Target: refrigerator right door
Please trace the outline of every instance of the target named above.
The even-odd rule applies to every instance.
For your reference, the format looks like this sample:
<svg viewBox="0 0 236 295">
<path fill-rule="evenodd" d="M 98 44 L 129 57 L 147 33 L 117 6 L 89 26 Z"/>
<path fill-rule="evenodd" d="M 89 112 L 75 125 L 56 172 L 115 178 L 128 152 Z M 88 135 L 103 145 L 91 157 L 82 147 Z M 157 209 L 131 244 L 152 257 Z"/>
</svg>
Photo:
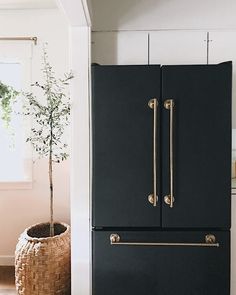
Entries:
<svg viewBox="0 0 236 295">
<path fill-rule="evenodd" d="M 184 231 L 145 231 L 95 231 L 93 234 L 93 255 L 92 294 L 101 295 L 142 295 L 146 294 L 151 295 L 230 295 L 229 272 L 230 266 L 229 259 L 230 255 L 229 248 L 229 231 L 213 231 L 215 232 L 201 231 L 192 232 Z M 208 236 L 213 236 L 213 240 L 205 240 Z"/>
<path fill-rule="evenodd" d="M 162 120 L 161 124 L 162 144 L 162 227 L 167 228 L 230 228 L 231 169 L 231 110 L 232 66 L 231 61 L 217 65 L 162 66 Z"/>
</svg>

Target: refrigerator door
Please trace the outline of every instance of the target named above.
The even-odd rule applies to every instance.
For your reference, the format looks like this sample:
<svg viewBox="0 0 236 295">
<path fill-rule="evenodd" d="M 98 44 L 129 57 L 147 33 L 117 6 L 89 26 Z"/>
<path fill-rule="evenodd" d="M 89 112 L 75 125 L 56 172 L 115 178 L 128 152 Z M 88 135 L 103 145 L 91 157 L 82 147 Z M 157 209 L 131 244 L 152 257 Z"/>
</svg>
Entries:
<svg viewBox="0 0 236 295">
<path fill-rule="evenodd" d="M 230 228 L 231 169 L 231 85 L 232 67 L 231 62 L 216 65 L 162 66 L 162 106 L 163 106 L 161 127 L 162 139 L 162 199 L 163 203 L 162 212 L 162 226 L 166 228 Z M 171 194 L 174 199 L 172 209 L 170 205 Z"/>
<path fill-rule="evenodd" d="M 119 295 L 127 295 L 131 294 L 140 295 L 174 295 L 178 294 L 185 295 L 230 295 L 230 271 L 229 232 L 225 231 L 219 232 L 186 232 L 126 232 L 122 231 L 114 233 L 119 235 L 120 241 L 113 239 L 115 244 L 111 245 L 110 241 L 110 237 L 114 232 L 99 231 L 93 233 L 93 283 L 92 287 L 94 295 L 102 295 L 106 294 Z M 206 246 L 205 238 L 210 234 L 215 236 L 215 241 L 211 240 L 212 246 Z M 136 245 L 139 243 L 147 243 L 144 245 Z M 164 243 L 165 245 L 158 245 L 158 243 Z"/>
<path fill-rule="evenodd" d="M 160 194 L 160 178 L 159 127 L 160 113 L 157 104 L 160 97 L 160 66 L 93 66 L 92 71 L 92 137 L 93 155 L 92 196 L 93 200 L 92 211 L 92 224 L 96 227 L 160 227 L 160 203 L 158 199 L 156 206 L 149 202 L 154 200 L 148 195 L 153 195 L 156 188 L 156 195 Z M 149 107 L 148 102 L 155 98 L 155 109 Z M 157 174 L 154 177 L 154 167 Z"/>
</svg>

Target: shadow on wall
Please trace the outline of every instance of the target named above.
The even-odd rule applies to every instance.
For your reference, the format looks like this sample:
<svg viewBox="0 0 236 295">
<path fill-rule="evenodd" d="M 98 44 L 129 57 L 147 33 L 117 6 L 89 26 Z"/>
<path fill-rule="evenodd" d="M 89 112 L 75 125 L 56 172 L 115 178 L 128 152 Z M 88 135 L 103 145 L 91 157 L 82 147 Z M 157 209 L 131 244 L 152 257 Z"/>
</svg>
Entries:
<svg viewBox="0 0 236 295">
<path fill-rule="evenodd" d="M 149 27 L 158 28 L 158 23 L 160 24 L 166 16 L 164 13 L 160 18 L 159 16 L 162 11 L 172 11 L 173 15 L 173 9 L 171 5 L 178 0 L 123 0 L 119 1 L 115 0 L 90 0 L 90 10 L 92 6 L 92 21 L 93 25 L 92 44 L 92 62 L 103 65 L 120 64 L 148 64 L 148 32 L 133 32 L 136 30 L 144 30 Z M 114 30 L 131 30 L 132 32 L 126 32 L 125 34 L 122 32 L 114 33 Z M 191 2 L 193 0 L 187 0 Z M 174 17 L 180 17 L 174 15 Z"/>
<path fill-rule="evenodd" d="M 135 17 L 135 13 L 133 11 L 136 6 L 140 6 L 141 1 L 137 0 L 116 1 L 110 0 L 111 1 L 101 0 L 102 1 L 90 0 L 90 6 L 92 9 L 92 17 L 93 29 L 103 30 L 105 31 L 111 29 L 119 29 L 120 25 L 126 23 L 126 21 Z M 98 63 L 102 65 L 109 64 L 118 64 L 117 56 L 119 52 L 118 51 L 118 35 L 111 32 L 107 32 L 103 33 L 99 33 L 98 36 L 95 32 L 92 36 L 92 59 L 93 63 Z M 101 53 L 104 49 L 105 47 L 107 51 L 102 54 Z M 151 0 L 145 0 L 148 2 Z"/>
<path fill-rule="evenodd" d="M 236 2 L 232 0 L 226 0 L 223 2 L 219 0 L 198 1 L 192 0 L 119 0 L 121 1 L 113 0 L 91 0 L 92 8 L 92 15 L 93 30 L 111 30 L 124 29 L 131 30 L 172 29 L 202 29 L 206 28 L 210 29 L 219 28 L 230 28 L 236 23 L 233 11 L 236 9 Z"/>
<path fill-rule="evenodd" d="M 98 63 L 103 65 L 112 64 L 137 64 L 148 64 L 148 32 L 94 32 L 92 35 L 92 63 Z"/>
<path fill-rule="evenodd" d="M 163 4 L 163 0 L 147 0 L 143 1 L 137 0 L 127 0 L 123 1 L 111 0 L 108 1 L 104 0 L 99 1 L 93 0 L 91 2 L 92 9 L 93 29 L 96 30 L 108 30 L 113 29 L 115 30 L 123 26 L 127 23 L 140 16 L 140 14 L 148 13 L 148 11 L 152 11 L 153 8 Z M 164 0 L 165 3 L 168 0 Z"/>
<path fill-rule="evenodd" d="M 93 63 L 97 63 L 101 65 L 113 64 L 117 64 L 118 44 L 118 35 L 111 32 L 107 32 L 103 33 L 104 32 L 98 33 L 93 33 L 92 38 L 92 46 L 91 50 L 92 54 L 92 61 Z"/>
</svg>

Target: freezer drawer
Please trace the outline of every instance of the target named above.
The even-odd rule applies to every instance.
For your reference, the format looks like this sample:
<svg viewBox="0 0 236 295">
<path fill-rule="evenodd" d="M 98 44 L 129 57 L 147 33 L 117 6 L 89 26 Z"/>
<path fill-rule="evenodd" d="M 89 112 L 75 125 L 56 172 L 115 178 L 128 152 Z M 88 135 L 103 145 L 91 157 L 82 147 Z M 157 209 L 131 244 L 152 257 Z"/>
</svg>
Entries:
<svg viewBox="0 0 236 295">
<path fill-rule="evenodd" d="M 197 231 L 193 232 L 185 231 L 176 231 L 160 232 L 148 231 L 144 232 L 138 231 L 93 231 L 93 286 L 92 284 L 93 295 L 161 295 L 230 295 L 230 235 L 228 231 Z"/>
</svg>

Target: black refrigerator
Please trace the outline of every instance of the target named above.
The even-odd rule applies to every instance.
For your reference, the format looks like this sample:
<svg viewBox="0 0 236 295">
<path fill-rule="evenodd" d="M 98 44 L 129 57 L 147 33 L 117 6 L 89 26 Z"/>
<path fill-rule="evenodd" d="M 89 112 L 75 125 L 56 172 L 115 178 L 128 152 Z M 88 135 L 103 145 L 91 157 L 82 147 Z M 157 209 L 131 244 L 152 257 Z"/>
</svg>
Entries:
<svg viewBox="0 0 236 295">
<path fill-rule="evenodd" d="M 94 295 L 230 295 L 230 237 L 231 215 L 231 110 L 232 66 L 231 61 L 214 65 L 158 65 L 106 66 L 96 65 L 92 66 L 92 291 Z"/>
</svg>

